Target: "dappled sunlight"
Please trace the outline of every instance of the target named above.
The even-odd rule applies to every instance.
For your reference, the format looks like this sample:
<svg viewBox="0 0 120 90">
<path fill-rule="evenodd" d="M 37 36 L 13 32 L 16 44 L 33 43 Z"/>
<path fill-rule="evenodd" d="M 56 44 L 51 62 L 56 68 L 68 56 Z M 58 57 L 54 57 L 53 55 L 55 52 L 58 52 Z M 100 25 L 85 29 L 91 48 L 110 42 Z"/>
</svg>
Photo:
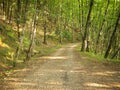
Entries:
<svg viewBox="0 0 120 90">
<path fill-rule="evenodd" d="M 105 84 L 101 84 L 97 83 L 88 82 L 84 84 L 85 86 L 92 87 L 100 87 L 105 88 L 109 88 L 111 87 Z"/>
<path fill-rule="evenodd" d="M 94 72 L 96 73 L 92 73 L 92 75 L 99 75 L 103 76 L 107 76 L 109 75 L 103 72 Z"/>
<path fill-rule="evenodd" d="M 24 63 L 24 60 L 21 60 L 19 59 L 15 62 L 20 63 Z"/>
<path fill-rule="evenodd" d="M 2 20 L 6 20 L 6 17 L 4 15 L 0 15 L 0 19 Z"/>
<path fill-rule="evenodd" d="M 105 88 L 120 88 L 120 83 L 116 82 L 108 83 L 103 84 L 101 83 L 87 82 L 83 84 L 85 85 L 84 86 L 92 87 Z"/>
<path fill-rule="evenodd" d="M 21 85 L 26 86 L 36 86 L 36 84 L 35 83 L 25 82 L 10 82 L 11 85 L 16 86 L 16 85 L 19 86 Z"/>
<path fill-rule="evenodd" d="M 53 60 L 51 59 L 57 60 L 62 59 L 63 60 L 68 58 L 69 57 L 61 56 L 47 56 L 45 57 L 41 57 L 42 59 Z"/>
<path fill-rule="evenodd" d="M 112 76 L 116 74 L 120 73 L 120 72 L 116 71 L 106 71 L 102 72 L 93 72 L 92 75 L 96 75 L 105 76 Z"/>
<path fill-rule="evenodd" d="M 87 71 L 83 70 L 72 70 L 69 72 L 74 73 L 87 73 Z"/>
<path fill-rule="evenodd" d="M 24 68 L 25 69 L 20 69 L 14 70 L 15 74 L 17 72 L 23 72 L 30 71 L 30 69 Z"/>
<path fill-rule="evenodd" d="M 73 48 L 77 46 L 78 45 L 72 45 L 71 48 Z"/>
<path fill-rule="evenodd" d="M 105 73 L 109 74 L 113 74 L 120 73 L 120 70 L 119 72 L 117 71 L 106 71 Z"/>
<path fill-rule="evenodd" d="M 37 58 L 35 56 L 35 60 L 41 60 L 38 63 L 35 61 L 34 62 L 29 64 L 28 67 L 20 69 L 16 68 L 17 69 L 13 71 L 13 75 L 14 76 L 5 78 L 5 82 L 10 86 L 7 88 L 12 88 L 13 86 L 13 90 L 15 89 L 20 90 L 18 89 L 25 90 L 32 90 L 36 89 L 43 90 L 84 90 L 92 90 L 113 89 L 120 88 L 120 84 L 118 79 L 117 81 L 120 72 L 115 69 L 104 67 L 104 65 L 100 63 L 101 64 L 94 62 L 87 61 L 90 60 L 88 57 L 82 56 L 79 57 L 72 47 L 76 47 L 76 45 L 73 45 L 69 46 L 69 45 L 64 48 L 61 49 L 57 52 L 53 54 L 48 56 L 44 56 Z"/>
<path fill-rule="evenodd" d="M 120 88 L 120 82 L 112 82 L 114 83 L 111 83 L 108 85 L 112 87 L 116 87 Z"/>
<path fill-rule="evenodd" d="M 0 41 L 0 47 L 7 48 L 11 48 L 9 46 L 1 41 L 1 38 Z"/>
<path fill-rule="evenodd" d="M 9 83 L 9 87 L 11 87 L 11 88 L 14 87 L 14 88 L 17 88 L 17 90 L 20 89 L 20 90 L 24 90 L 25 89 L 26 90 L 27 88 L 25 88 L 25 87 L 36 87 L 36 83 L 32 82 L 29 80 L 28 79 L 23 79 L 23 78 L 8 78 L 6 79 L 6 83 Z M 22 87 L 24 86 L 24 89 L 22 89 Z M 7 89 L 4 89 L 7 90 Z M 6 87 L 7 88 L 7 87 Z M 21 89 L 20 88 L 21 88 Z M 11 89 L 10 90 L 11 90 Z M 13 90 L 13 89 L 12 89 Z M 29 90 L 30 90 L 30 89 Z"/>
<path fill-rule="evenodd" d="M 14 52 L 8 52 L 8 55 L 6 56 L 7 60 L 8 60 L 12 61 L 14 56 Z"/>
<path fill-rule="evenodd" d="M 26 81 L 26 83 L 31 81 L 22 77 L 11 77 L 9 78 L 4 78 L 4 80 L 6 80 L 8 82 L 17 83 L 15 82 L 19 83 L 24 82 L 25 83 Z"/>
<path fill-rule="evenodd" d="M 15 81 L 13 82 L 20 81 L 20 79 L 18 78 L 14 78 L 10 77 L 12 78 L 4 78 L 4 80 L 11 81 Z"/>
<path fill-rule="evenodd" d="M 0 62 L 0 67 L 5 68 L 8 68 L 6 65 Z M 0 69 L 1 71 L 1 68 Z"/>
</svg>

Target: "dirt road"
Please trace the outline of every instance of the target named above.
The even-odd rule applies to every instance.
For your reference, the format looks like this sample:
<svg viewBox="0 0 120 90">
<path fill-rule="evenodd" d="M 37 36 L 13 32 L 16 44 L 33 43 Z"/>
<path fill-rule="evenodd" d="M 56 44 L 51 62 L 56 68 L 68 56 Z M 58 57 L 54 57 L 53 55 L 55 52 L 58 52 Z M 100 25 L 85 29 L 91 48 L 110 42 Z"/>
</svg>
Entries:
<svg viewBox="0 0 120 90">
<path fill-rule="evenodd" d="M 78 45 L 76 44 L 70 44 L 66 46 L 65 46 L 54 53 L 52 55 L 40 57 L 41 58 L 37 58 L 37 63 L 30 63 L 32 64 L 28 68 L 20 70 L 16 70 L 14 74 L 6 78 L 3 86 L 1 90 L 120 90 L 120 67 L 118 64 L 106 63 L 100 62 L 91 58 L 81 55 L 80 54 L 79 52 L 75 50 L 75 47 Z M 41 65 L 41 60 L 44 61 Z"/>
</svg>

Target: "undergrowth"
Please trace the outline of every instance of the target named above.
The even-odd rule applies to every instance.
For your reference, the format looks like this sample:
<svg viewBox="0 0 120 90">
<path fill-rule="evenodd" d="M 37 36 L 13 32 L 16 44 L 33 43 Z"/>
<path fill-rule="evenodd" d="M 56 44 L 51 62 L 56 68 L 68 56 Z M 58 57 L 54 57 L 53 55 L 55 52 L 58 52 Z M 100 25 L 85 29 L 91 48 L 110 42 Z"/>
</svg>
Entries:
<svg viewBox="0 0 120 90">
<path fill-rule="evenodd" d="M 105 62 L 118 63 L 120 63 L 120 60 L 116 59 L 111 59 L 109 58 L 105 59 L 103 54 L 96 54 L 92 52 L 82 52 L 80 51 L 80 47 L 77 47 L 76 50 L 82 55 L 89 56 L 87 57 L 93 58 L 98 61 Z"/>
</svg>

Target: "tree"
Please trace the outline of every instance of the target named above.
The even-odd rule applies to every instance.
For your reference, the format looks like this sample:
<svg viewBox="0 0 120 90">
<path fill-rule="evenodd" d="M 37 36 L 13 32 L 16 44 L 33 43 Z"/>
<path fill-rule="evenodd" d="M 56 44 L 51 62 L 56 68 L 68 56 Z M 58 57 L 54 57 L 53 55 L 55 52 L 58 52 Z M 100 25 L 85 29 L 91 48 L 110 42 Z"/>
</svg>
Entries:
<svg viewBox="0 0 120 90">
<path fill-rule="evenodd" d="M 87 37 L 89 36 L 87 36 L 88 34 L 89 27 L 88 29 L 90 22 L 90 17 L 93 5 L 94 0 L 90 0 L 90 6 L 89 11 L 87 15 L 87 21 L 86 21 L 84 35 L 82 41 L 82 46 L 81 51 L 85 51 L 83 50 L 89 51 L 89 41 Z"/>
<path fill-rule="evenodd" d="M 39 0 L 37 0 L 33 3 L 36 3 L 34 5 L 34 9 L 35 11 L 33 15 L 32 23 L 31 27 L 32 27 L 30 40 L 30 44 L 28 50 L 26 58 L 26 60 L 29 60 L 30 59 L 34 49 L 35 38 L 37 29 L 37 23 L 39 16 L 38 17 L 39 13 L 39 6 L 38 8 L 39 4 Z"/>
<path fill-rule="evenodd" d="M 16 19 L 17 29 L 18 41 L 18 45 L 16 49 L 15 57 L 14 58 L 13 65 L 15 68 L 16 62 L 17 58 L 18 59 L 21 47 L 21 43 L 22 45 L 21 40 L 20 26 L 20 21 L 21 17 L 20 19 L 21 15 L 20 17 L 21 13 L 21 0 L 17 0 L 17 6 L 16 13 L 17 11 L 16 15 Z"/>
<path fill-rule="evenodd" d="M 103 29 L 103 28 L 105 21 L 106 16 L 108 9 L 110 1 L 108 0 L 107 1 L 107 5 L 103 16 L 102 23 L 98 31 L 98 33 L 96 41 L 96 46 L 95 53 L 99 52 L 98 51 L 98 50 L 99 46 L 98 48 L 100 36 L 101 32 Z"/>
<path fill-rule="evenodd" d="M 112 44 L 112 43 L 114 39 L 113 39 L 115 35 L 115 33 L 116 33 L 118 29 L 117 28 L 119 23 L 120 17 L 120 11 L 118 11 L 118 15 L 116 20 L 114 29 L 110 38 L 109 44 L 105 53 L 104 57 L 107 58 L 109 54 Z M 119 49 L 118 48 L 118 50 L 119 50 Z"/>
</svg>

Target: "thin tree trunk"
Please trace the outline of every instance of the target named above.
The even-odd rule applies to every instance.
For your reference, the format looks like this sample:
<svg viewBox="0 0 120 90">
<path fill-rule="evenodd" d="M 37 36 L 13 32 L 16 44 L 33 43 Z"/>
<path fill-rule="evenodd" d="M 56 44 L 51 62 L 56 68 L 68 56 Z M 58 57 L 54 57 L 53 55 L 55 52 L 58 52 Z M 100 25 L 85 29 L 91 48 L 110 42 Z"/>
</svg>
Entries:
<svg viewBox="0 0 120 90">
<path fill-rule="evenodd" d="M 6 14 L 6 18 L 9 19 L 10 13 L 10 0 L 7 0 L 7 5 Z"/>
<path fill-rule="evenodd" d="M 103 29 L 104 23 L 105 23 L 105 19 L 108 9 L 110 1 L 108 0 L 107 5 L 103 18 L 101 26 L 98 32 L 97 38 L 96 41 L 96 45 L 95 49 L 96 47 L 95 51 L 96 55 L 98 52 L 98 48 L 99 50 L 98 46 L 99 44 L 100 34 Z"/>
<path fill-rule="evenodd" d="M 72 9 L 72 27 L 74 27 L 74 17 L 73 13 L 74 13 L 73 10 L 74 12 L 74 8 L 73 8 Z M 72 43 L 74 43 L 74 28 L 72 28 Z M 73 4 L 72 2 L 72 8 L 73 6 Z"/>
<path fill-rule="evenodd" d="M 83 13 L 83 0 L 81 0 L 81 4 L 80 5 L 80 0 L 78 0 L 79 4 L 79 16 L 80 14 L 80 9 L 81 11 L 81 21 L 79 17 L 79 23 L 81 23 L 80 28 L 82 39 L 83 41 L 83 32 L 82 34 L 84 25 L 83 22 L 83 17 L 84 19 L 83 15 L 84 11 Z M 81 51 L 83 51 L 84 47 L 84 43 L 82 43 Z"/>
<path fill-rule="evenodd" d="M 44 22 L 44 38 L 43 43 L 46 44 L 47 44 L 47 41 L 46 32 L 47 34 L 46 29 L 46 19 Z"/>
<path fill-rule="evenodd" d="M 61 29 L 61 24 L 59 24 L 60 35 L 59 36 L 59 43 L 62 44 L 62 29 L 61 31 L 62 27 Z"/>
<path fill-rule="evenodd" d="M 119 51 L 120 51 L 120 46 L 116 51 L 111 58 L 111 59 L 115 58 Z"/>
<path fill-rule="evenodd" d="M 117 32 L 117 28 L 119 23 L 120 17 L 120 10 L 116 21 L 114 30 L 113 31 L 110 39 L 109 44 L 105 53 L 104 58 L 107 58 L 109 54 L 112 44 L 113 40 L 114 37 L 116 32 Z"/>
<path fill-rule="evenodd" d="M 62 4 L 61 2 L 59 7 L 60 11 L 60 16 L 58 17 L 59 27 L 60 34 L 59 35 L 59 43 L 62 44 L 62 24 L 61 26 L 62 22 L 61 24 L 62 16 Z"/>
<path fill-rule="evenodd" d="M 21 4 L 20 0 L 17 0 L 17 15 L 16 13 L 17 17 L 16 22 L 17 26 L 17 30 L 18 38 L 18 46 L 17 46 L 15 55 L 13 63 L 13 67 L 17 66 L 16 65 L 16 60 L 18 59 L 20 51 L 21 41 L 20 27 L 20 14 Z"/>
<path fill-rule="evenodd" d="M 45 6 L 44 7 L 44 15 L 43 13 L 44 17 L 43 15 L 44 19 L 44 26 L 43 24 L 44 29 L 44 33 L 43 44 L 47 44 L 47 18 L 48 14 L 47 9 L 48 5 L 47 0 L 46 0 L 43 2 L 47 5 Z"/>
<path fill-rule="evenodd" d="M 94 0 L 90 0 L 90 6 L 89 11 L 87 17 L 87 21 L 86 22 L 84 35 L 82 41 L 82 46 L 81 51 L 85 51 L 87 47 L 90 47 L 88 45 L 90 44 L 87 44 L 87 39 L 88 31 L 88 27 L 90 23 L 90 17 L 91 13 Z"/>
<path fill-rule="evenodd" d="M 22 28 L 22 34 L 20 31 L 20 20 L 19 22 L 20 18 L 20 15 L 19 17 L 20 13 L 20 0 L 18 0 L 18 4 L 19 2 L 18 6 L 19 4 L 18 9 L 17 18 L 18 16 L 17 20 L 18 18 L 17 23 L 18 30 L 17 28 L 18 32 L 18 46 L 16 50 L 16 53 L 14 63 L 14 67 L 17 59 L 18 59 L 20 52 L 22 48 L 23 40 L 25 28 L 26 20 L 26 14 L 27 10 L 26 12 L 27 6 L 27 2 L 29 1 L 26 0 L 25 6 L 26 4 L 23 14 L 23 22 L 24 20 Z"/>
<path fill-rule="evenodd" d="M 11 5 L 10 10 L 9 20 L 9 24 L 11 24 L 12 14 L 12 7 Z"/>
<path fill-rule="evenodd" d="M 23 22 L 22 29 L 21 42 L 21 48 L 23 43 L 24 34 L 26 27 L 26 16 L 27 12 L 28 0 L 25 0 L 25 4 L 23 12 Z"/>
<path fill-rule="evenodd" d="M 36 0 L 35 10 L 36 10 L 34 15 L 33 16 L 32 28 L 31 37 L 30 43 L 26 57 L 26 60 L 29 60 L 30 59 L 34 49 L 35 38 L 37 29 L 37 28 L 38 14 L 39 14 L 38 11 L 38 3 L 39 5 L 38 0 Z"/>
<path fill-rule="evenodd" d="M 33 23 L 32 26 L 31 38 L 30 43 L 27 54 L 26 59 L 27 60 L 29 60 L 31 57 L 33 50 L 34 45 L 34 41 L 36 34 L 36 14 L 35 14 L 33 19 L 34 19 L 32 23 Z"/>
<path fill-rule="evenodd" d="M 2 1 L 3 7 L 3 14 L 5 18 L 5 1 L 4 0 Z"/>
<path fill-rule="evenodd" d="M 18 59 L 20 51 L 20 35 L 19 26 L 16 27 L 18 27 L 17 31 L 18 29 L 18 45 L 16 49 L 15 55 L 13 63 L 13 67 L 17 66 L 16 65 L 16 60 Z"/>
</svg>

